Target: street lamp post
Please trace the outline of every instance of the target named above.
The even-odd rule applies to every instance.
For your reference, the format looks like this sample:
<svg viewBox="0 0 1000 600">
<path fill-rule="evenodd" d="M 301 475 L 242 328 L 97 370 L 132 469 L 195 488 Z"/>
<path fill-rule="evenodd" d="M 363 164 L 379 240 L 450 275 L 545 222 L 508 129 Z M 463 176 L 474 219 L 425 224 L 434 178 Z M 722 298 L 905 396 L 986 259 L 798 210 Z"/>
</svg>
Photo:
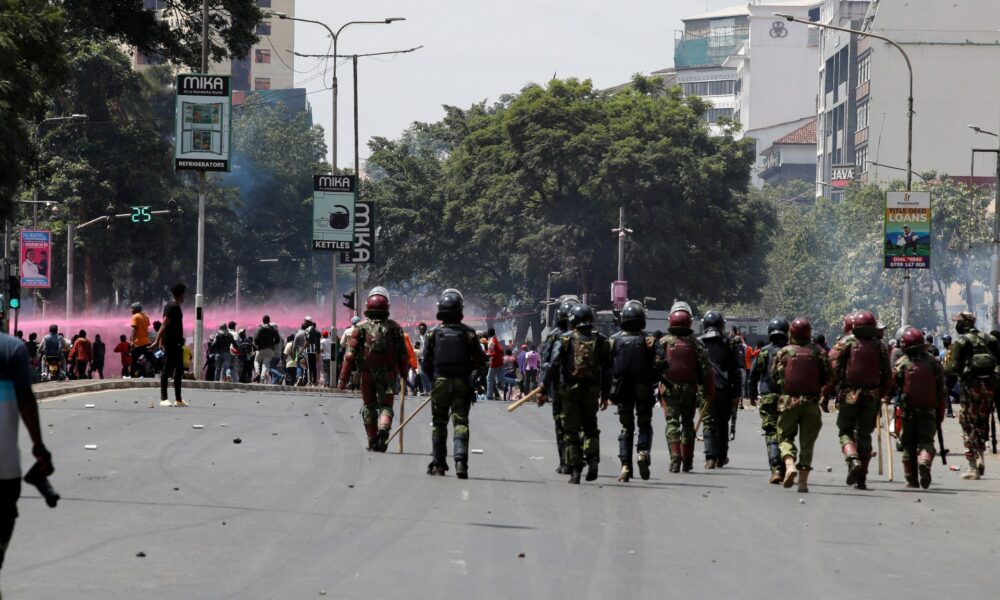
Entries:
<svg viewBox="0 0 1000 600">
<path fill-rule="evenodd" d="M 873 33 L 800 19 L 792 15 L 780 13 L 774 13 L 774 15 L 783 18 L 787 21 L 874 38 L 886 42 L 898 50 L 904 59 L 908 70 L 909 80 L 907 107 L 908 128 L 907 133 L 906 186 L 906 191 L 912 191 L 912 159 L 913 137 L 914 97 L 913 91 L 914 87 L 913 68 L 909 57 L 900 44 L 888 37 Z M 910 324 L 911 301 L 912 295 L 910 269 L 904 269 L 904 276 L 901 315 L 901 325 L 905 326 Z"/>
<path fill-rule="evenodd" d="M 331 146 L 331 164 L 333 172 L 337 173 L 338 105 L 337 48 L 340 34 L 347 26 L 359 24 L 391 24 L 392 22 L 405 20 L 405 18 L 399 17 L 386 18 L 378 21 L 351 21 L 343 25 L 335 32 L 326 24 L 320 21 L 289 16 L 285 13 L 274 11 L 265 11 L 266 15 L 274 16 L 280 19 L 316 24 L 321 26 L 327 30 L 333 42 L 332 103 Z M 339 254 L 335 251 L 332 258 L 331 293 L 331 307 L 332 329 L 335 335 L 337 328 L 337 297 L 336 280 Z"/>
<path fill-rule="evenodd" d="M 546 325 L 550 328 L 552 324 L 551 315 L 551 306 L 552 302 L 551 291 L 551 279 L 553 275 L 560 275 L 562 272 L 557 271 L 555 272 L 549 272 L 547 275 L 546 298 L 545 304 L 546 308 Z"/>
<path fill-rule="evenodd" d="M 996 184 L 993 231 L 993 245 L 991 262 L 990 285 L 990 291 L 992 302 L 990 316 L 990 322 L 994 330 L 1000 328 L 1000 294 L 998 294 L 998 286 L 1000 286 L 1000 135 L 973 125 L 967 126 L 978 134 L 990 135 L 998 138 L 998 148 L 994 150 L 987 150 L 973 149 L 973 156 L 978 152 L 987 152 L 996 154 L 997 160 Z"/>
</svg>

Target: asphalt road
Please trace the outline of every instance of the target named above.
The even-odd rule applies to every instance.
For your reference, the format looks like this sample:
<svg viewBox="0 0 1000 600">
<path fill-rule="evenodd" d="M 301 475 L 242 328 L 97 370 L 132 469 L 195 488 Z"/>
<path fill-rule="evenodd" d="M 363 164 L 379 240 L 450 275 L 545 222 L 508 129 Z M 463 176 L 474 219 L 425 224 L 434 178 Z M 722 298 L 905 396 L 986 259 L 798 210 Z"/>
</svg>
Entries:
<svg viewBox="0 0 1000 600">
<path fill-rule="evenodd" d="M 470 480 L 428 477 L 429 409 L 407 428 L 405 455 L 366 453 L 356 397 L 308 396 L 229 392 L 190 392 L 188 409 L 149 407 L 154 389 L 79 395 L 42 403 L 42 420 L 58 471 L 52 482 L 64 497 L 58 509 L 48 509 L 31 486 L 24 489 L 19 518 L 1 581 L 5 598 L 143 599 L 452 598 L 621 598 L 904 597 L 912 599 L 977 596 L 994 591 L 1000 491 L 999 461 L 989 457 L 986 480 L 967 483 L 935 461 L 935 483 L 929 492 L 904 490 L 898 465 L 894 484 L 872 475 L 867 493 L 847 489 L 831 414 L 825 419 L 808 496 L 766 484 L 767 465 L 756 412 L 742 411 L 730 467 L 709 473 L 669 474 L 662 412 L 654 414 L 653 478 L 617 484 L 617 420 L 612 409 L 602 414 L 602 475 L 595 483 L 572 486 L 554 472 L 556 461 L 549 407 L 526 406 L 509 416 L 500 402 L 473 407 L 471 449 Z M 949 446 L 958 452 L 957 422 L 947 420 Z"/>
</svg>

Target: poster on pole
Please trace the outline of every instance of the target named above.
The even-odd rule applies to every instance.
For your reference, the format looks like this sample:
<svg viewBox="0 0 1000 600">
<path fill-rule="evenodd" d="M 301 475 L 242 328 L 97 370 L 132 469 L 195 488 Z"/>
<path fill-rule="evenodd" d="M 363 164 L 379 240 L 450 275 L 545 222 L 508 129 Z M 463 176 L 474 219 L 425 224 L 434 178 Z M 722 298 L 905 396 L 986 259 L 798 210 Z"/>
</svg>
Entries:
<svg viewBox="0 0 1000 600">
<path fill-rule="evenodd" d="M 931 252 L 931 199 L 930 192 L 914 192 L 887 192 L 884 219 L 884 267 L 895 269 L 926 269 L 930 268 Z"/>
<path fill-rule="evenodd" d="M 341 254 L 341 264 L 368 264 L 374 260 L 373 252 L 374 248 L 375 227 L 374 222 L 374 203 L 370 201 L 358 201 L 356 205 L 354 229 L 354 244 L 352 250 Z"/>
<path fill-rule="evenodd" d="M 314 191 L 313 200 L 313 250 L 330 251 L 352 251 L 355 236 L 356 180 L 354 175 L 314 175 L 313 182 Z"/>
<path fill-rule="evenodd" d="M 218 74 L 178 74 L 175 119 L 175 170 L 213 171 L 229 171 L 231 166 L 231 113 L 232 105 L 230 76 Z"/>
<path fill-rule="evenodd" d="M 20 230 L 19 235 L 19 274 L 22 288 L 51 288 L 50 270 L 51 244 L 51 232 L 46 230 Z"/>
</svg>

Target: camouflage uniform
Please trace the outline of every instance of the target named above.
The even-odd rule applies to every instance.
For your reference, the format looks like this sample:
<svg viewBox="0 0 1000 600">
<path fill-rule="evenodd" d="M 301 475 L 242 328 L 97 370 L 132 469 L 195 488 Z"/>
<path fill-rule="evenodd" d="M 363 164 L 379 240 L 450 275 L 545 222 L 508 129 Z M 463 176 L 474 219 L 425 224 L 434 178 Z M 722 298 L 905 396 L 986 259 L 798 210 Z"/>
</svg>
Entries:
<svg viewBox="0 0 1000 600">
<path fill-rule="evenodd" d="M 848 484 L 864 488 L 869 463 L 873 454 L 872 437 L 881 407 L 881 400 L 889 395 L 894 387 L 891 362 L 887 348 L 876 338 L 874 331 L 868 332 L 866 327 L 855 326 L 853 333 L 839 340 L 828 354 L 836 382 L 839 386 L 837 395 L 839 410 L 837 421 L 839 440 L 845 460 L 849 466 Z M 866 377 L 867 381 L 863 383 L 857 382 Z"/>
<path fill-rule="evenodd" d="M 394 414 L 393 405 L 397 382 L 397 374 L 404 379 L 409 373 L 409 359 L 402 330 L 396 322 L 387 318 L 369 318 L 354 326 L 340 376 L 341 388 L 346 387 L 351 374 L 356 368 L 360 371 L 363 406 L 361 412 L 369 443 L 369 449 L 385 451 L 384 439 L 388 436 Z"/>
<path fill-rule="evenodd" d="M 551 385 L 556 375 L 560 373 L 563 383 L 564 393 L 561 420 L 563 429 L 564 461 L 569 468 L 579 471 L 585 462 L 590 465 L 596 478 L 595 464 L 599 462 L 600 431 L 598 427 L 597 414 L 601 400 L 609 398 L 612 380 L 611 375 L 612 368 L 610 346 L 608 339 L 597 331 L 577 329 L 560 335 L 552 348 L 550 368 L 546 372 L 545 385 Z M 594 348 L 588 365 L 576 351 L 576 347 L 592 343 Z"/>
<path fill-rule="evenodd" d="M 831 379 L 831 368 L 827 356 L 812 343 L 792 339 L 792 343 L 780 350 L 775 358 L 771 373 L 772 379 L 782 390 L 786 389 L 786 367 L 789 361 L 795 354 L 797 348 L 808 348 L 811 358 L 819 364 L 817 392 L 813 394 L 797 394 L 783 393 L 779 395 L 777 431 L 782 457 L 786 459 L 797 459 L 797 469 L 810 471 L 814 446 L 822 426 L 822 414 L 818 404 L 821 398 L 821 390 Z M 798 435 L 801 448 L 796 447 L 794 438 Z"/>
<path fill-rule="evenodd" d="M 658 342 L 656 348 L 656 368 L 664 385 L 661 402 L 665 408 L 666 418 L 666 435 L 671 457 L 671 472 L 677 472 L 682 463 L 685 472 L 691 471 L 696 433 L 694 421 L 696 412 L 700 407 L 703 417 L 708 416 L 709 408 L 715 394 L 714 375 L 707 351 L 701 341 L 694 337 L 690 329 L 669 327 L 667 333 Z M 676 355 L 679 348 L 684 348 L 684 365 Z"/>
<path fill-rule="evenodd" d="M 569 474 L 568 467 L 564 461 L 565 451 L 564 435 L 562 419 L 562 410 L 565 399 L 566 389 L 562 381 L 561 374 L 557 372 L 552 373 L 548 378 L 547 373 L 551 365 L 553 349 L 557 340 L 567 332 L 562 328 L 555 326 L 546 338 L 541 348 L 540 355 L 540 382 L 550 381 L 546 386 L 546 393 L 551 401 L 553 418 L 559 458 L 559 465 L 556 471 L 563 474 Z"/>
<path fill-rule="evenodd" d="M 895 365 L 896 388 L 899 392 L 902 422 L 900 441 L 905 478 L 909 487 L 917 487 L 918 460 L 922 488 L 927 488 L 930 482 L 930 466 L 935 454 L 935 435 L 944 416 L 946 401 L 945 378 L 942 366 L 924 347 L 909 350 Z"/>
<path fill-rule="evenodd" d="M 996 341 L 972 327 L 964 333 L 958 335 L 950 348 L 945 360 L 944 371 L 959 377 L 961 394 L 960 398 L 962 410 L 959 416 L 959 421 L 962 427 L 964 444 L 966 449 L 965 455 L 970 464 L 970 472 L 962 476 L 971 479 L 979 479 L 970 475 L 975 471 L 980 477 L 984 470 L 982 459 L 990 433 L 990 423 L 996 379 L 995 367 L 997 352 Z M 989 356 L 993 359 L 993 367 L 988 366 Z"/>
<path fill-rule="evenodd" d="M 776 355 L 785 344 L 770 343 L 762 349 L 755 359 L 751 369 L 749 386 L 751 398 L 757 400 L 758 404 L 764 438 L 767 450 L 768 460 L 772 475 L 772 483 L 779 483 L 784 477 L 785 468 L 782 462 L 777 432 L 779 389 L 771 377 L 771 367 Z"/>
<path fill-rule="evenodd" d="M 431 398 L 432 420 L 432 462 L 428 469 L 428 474 L 443 474 L 447 468 L 445 462 L 449 415 L 453 426 L 453 453 L 460 478 L 466 476 L 464 469 L 468 461 L 469 411 L 476 394 L 472 383 L 473 374 L 485 361 L 485 353 L 473 329 L 457 321 L 443 323 L 428 335 L 422 365 L 424 371 L 432 381 Z"/>
</svg>

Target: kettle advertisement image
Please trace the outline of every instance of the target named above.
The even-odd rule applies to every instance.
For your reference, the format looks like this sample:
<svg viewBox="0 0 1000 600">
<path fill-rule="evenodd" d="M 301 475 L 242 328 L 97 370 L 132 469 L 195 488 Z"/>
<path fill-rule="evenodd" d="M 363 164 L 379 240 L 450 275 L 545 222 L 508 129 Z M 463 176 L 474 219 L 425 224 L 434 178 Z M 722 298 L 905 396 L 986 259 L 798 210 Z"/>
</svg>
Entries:
<svg viewBox="0 0 1000 600">
<path fill-rule="evenodd" d="M 350 214 L 346 206 L 340 205 L 335 205 L 333 212 L 330 213 L 329 218 L 329 223 L 331 228 L 337 230 L 343 230 L 348 228 L 350 224 Z"/>
</svg>

